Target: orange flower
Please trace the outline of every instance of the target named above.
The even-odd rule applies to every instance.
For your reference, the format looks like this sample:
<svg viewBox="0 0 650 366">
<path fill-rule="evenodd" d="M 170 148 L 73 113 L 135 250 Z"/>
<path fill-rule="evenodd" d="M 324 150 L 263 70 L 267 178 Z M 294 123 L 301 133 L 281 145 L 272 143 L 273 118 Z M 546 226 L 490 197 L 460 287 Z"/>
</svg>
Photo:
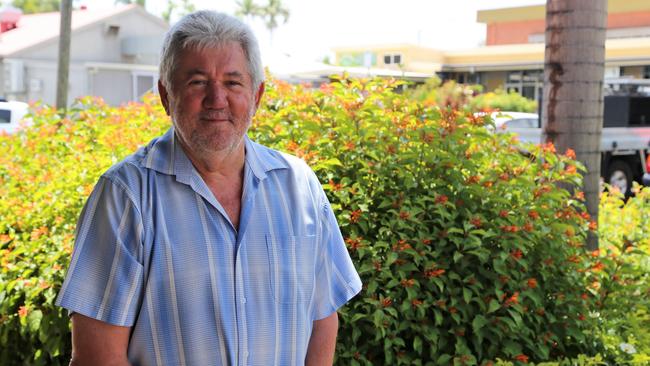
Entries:
<svg viewBox="0 0 650 366">
<path fill-rule="evenodd" d="M 417 299 L 413 299 L 411 302 L 413 308 L 414 306 L 414 308 L 418 307 L 423 304 L 423 301 Z"/>
<path fill-rule="evenodd" d="M 344 240 L 350 250 L 355 250 L 362 246 L 360 238 L 356 238 L 354 239 L 352 238 L 348 238 Z"/>
<path fill-rule="evenodd" d="M 599 261 L 591 267 L 591 270 L 595 272 L 598 272 L 603 270 L 605 266 L 604 265 L 601 261 Z"/>
<path fill-rule="evenodd" d="M 596 222 L 594 221 L 590 221 L 589 226 L 589 230 L 594 231 L 598 230 L 597 229 L 597 225 L 598 226 Z"/>
<path fill-rule="evenodd" d="M 505 300 L 504 306 L 507 307 L 508 307 L 514 304 L 518 304 L 518 300 L 519 292 L 515 292 L 514 294 Z"/>
<path fill-rule="evenodd" d="M 532 232 L 534 229 L 534 227 L 532 223 L 528 222 L 524 224 L 523 229 L 524 231 L 528 232 Z"/>
<path fill-rule="evenodd" d="M 539 213 L 537 211 L 533 210 L 532 210 L 528 212 L 528 216 L 532 219 L 535 220 L 539 218 Z"/>
<path fill-rule="evenodd" d="M 388 297 L 387 297 L 382 300 L 382 305 L 383 307 L 387 307 L 391 305 L 392 303 L 392 299 Z"/>
<path fill-rule="evenodd" d="M 576 154 L 574 150 L 570 148 L 569 147 L 566 151 L 565 156 L 571 159 L 575 160 L 576 158 Z"/>
<path fill-rule="evenodd" d="M 20 306 L 19 309 L 18 313 L 19 317 L 23 318 L 27 316 L 29 312 L 29 311 L 27 306 Z"/>
<path fill-rule="evenodd" d="M 527 284 L 529 288 L 533 289 L 537 287 L 538 284 L 536 279 L 535 278 L 531 278 L 527 280 Z"/>
<path fill-rule="evenodd" d="M 438 195 L 435 199 L 435 203 L 441 204 L 445 204 L 448 200 L 448 197 L 445 195 Z"/>
<path fill-rule="evenodd" d="M 430 269 L 425 272 L 425 276 L 428 278 L 438 277 L 445 273 L 445 270 L 443 269 Z"/>
<path fill-rule="evenodd" d="M 513 259 L 518 260 L 522 258 L 523 256 L 523 254 L 521 250 L 520 249 L 516 249 L 512 251 L 511 251 L 510 255 Z"/>
<path fill-rule="evenodd" d="M 399 214 L 400 219 L 405 220 L 409 218 L 410 216 L 410 214 L 409 213 L 405 211 L 401 211 Z"/>
<path fill-rule="evenodd" d="M 580 200 L 584 201 L 585 200 L 585 196 L 583 191 L 576 191 L 575 193 L 575 197 Z"/>
<path fill-rule="evenodd" d="M 568 165 L 565 170 L 566 173 L 569 174 L 575 174 L 577 171 L 577 169 L 575 165 Z"/>
<path fill-rule="evenodd" d="M 415 284 L 415 280 L 413 279 L 404 279 L 400 282 L 403 287 L 411 287 Z"/>
<path fill-rule="evenodd" d="M 515 355 L 514 360 L 522 362 L 527 363 L 529 359 L 529 357 L 523 354 L 520 354 L 516 356 Z"/>
<path fill-rule="evenodd" d="M 362 210 L 355 210 L 350 213 L 350 222 L 355 223 L 357 223 L 358 222 L 362 212 L 360 211 Z"/>
</svg>

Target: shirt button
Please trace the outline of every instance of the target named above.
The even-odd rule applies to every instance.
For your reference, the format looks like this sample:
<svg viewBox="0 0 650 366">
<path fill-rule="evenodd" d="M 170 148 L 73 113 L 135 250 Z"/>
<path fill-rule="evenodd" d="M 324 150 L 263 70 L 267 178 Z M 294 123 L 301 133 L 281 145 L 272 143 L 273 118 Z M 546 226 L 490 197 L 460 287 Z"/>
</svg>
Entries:
<svg viewBox="0 0 650 366">
<path fill-rule="evenodd" d="M 241 298 L 241 303 L 244 304 L 246 303 L 246 298 L 244 297 Z"/>
</svg>

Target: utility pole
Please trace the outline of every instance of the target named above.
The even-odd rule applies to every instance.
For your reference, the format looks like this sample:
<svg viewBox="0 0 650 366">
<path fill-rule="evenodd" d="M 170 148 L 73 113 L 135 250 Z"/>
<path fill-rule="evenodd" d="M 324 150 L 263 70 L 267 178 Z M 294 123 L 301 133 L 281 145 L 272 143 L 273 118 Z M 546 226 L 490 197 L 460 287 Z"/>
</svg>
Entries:
<svg viewBox="0 0 650 366">
<path fill-rule="evenodd" d="M 57 82 L 56 107 L 65 111 L 67 107 L 67 102 L 70 56 L 71 23 L 72 11 L 72 0 L 61 0 L 60 11 L 60 26 L 59 49 L 58 59 Z"/>
</svg>

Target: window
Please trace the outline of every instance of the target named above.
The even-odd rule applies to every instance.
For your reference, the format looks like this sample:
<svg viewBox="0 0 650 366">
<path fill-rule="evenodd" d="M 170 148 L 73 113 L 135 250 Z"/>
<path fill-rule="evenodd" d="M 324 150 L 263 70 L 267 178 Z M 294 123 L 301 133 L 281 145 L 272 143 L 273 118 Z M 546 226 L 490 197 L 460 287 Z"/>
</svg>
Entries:
<svg viewBox="0 0 650 366">
<path fill-rule="evenodd" d="M 402 62 L 402 58 L 401 54 L 387 54 L 385 55 L 384 56 L 384 64 L 388 65 L 393 64 L 401 64 Z"/>
<path fill-rule="evenodd" d="M 10 123 L 11 121 L 11 112 L 10 110 L 0 109 L 0 123 Z"/>
<path fill-rule="evenodd" d="M 142 96 L 148 92 L 152 91 L 155 93 L 157 92 L 156 83 L 157 78 L 158 78 L 157 74 L 148 72 L 132 72 L 132 100 L 139 100 Z"/>
</svg>

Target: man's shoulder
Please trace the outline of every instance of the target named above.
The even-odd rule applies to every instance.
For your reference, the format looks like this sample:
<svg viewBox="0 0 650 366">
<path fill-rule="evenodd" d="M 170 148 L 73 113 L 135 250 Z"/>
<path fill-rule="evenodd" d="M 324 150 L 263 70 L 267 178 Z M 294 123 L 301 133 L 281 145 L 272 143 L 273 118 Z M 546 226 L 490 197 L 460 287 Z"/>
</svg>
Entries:
<svg viewBox="0 0 650 366">
<path fill-rule="evenodd" d="M 138 179 L 138 180 L 147 174 L 150 169 L 147 165 L 153 153 L 157 143 L 161 137 L 155 138 L 145 145 L 140 147 L 137 151 L 127 156 L 122 160 L 111 166 L 102 176 L 114 182 L 125 183 Z"/>
</svg>

